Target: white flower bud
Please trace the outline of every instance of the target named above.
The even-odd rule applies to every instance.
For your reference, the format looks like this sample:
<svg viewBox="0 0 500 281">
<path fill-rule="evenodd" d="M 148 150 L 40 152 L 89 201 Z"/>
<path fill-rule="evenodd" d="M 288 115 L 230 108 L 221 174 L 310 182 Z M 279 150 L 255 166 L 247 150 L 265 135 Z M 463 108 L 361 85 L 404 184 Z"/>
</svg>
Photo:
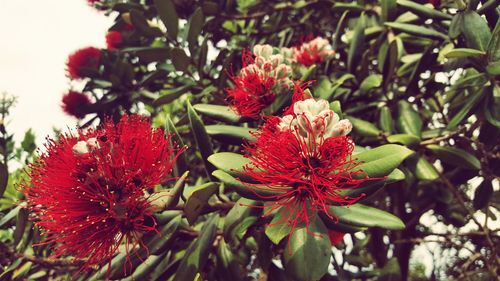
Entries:
<svg viewBox="0 0 500 281">
<path fill-rule="evenodd" d="M 73 153 L 78 155 L 80 154 L 84 154 L 89 153 L 90 150 L 99 147 L 99 144 L 96 138 L 90 138 L 86 141 L 78 141 L 73 147 Z"/>
<path fill-rule="evenodd" d="M 273 51 L 273 47 L 270 45 L 266 44 L 264 45 L 255 45 L 253 49 L 253 51 L 254 55 L 258 56 L 262 56 L 265 59 L 267 59 L 272 55 Z"/>
</svg>

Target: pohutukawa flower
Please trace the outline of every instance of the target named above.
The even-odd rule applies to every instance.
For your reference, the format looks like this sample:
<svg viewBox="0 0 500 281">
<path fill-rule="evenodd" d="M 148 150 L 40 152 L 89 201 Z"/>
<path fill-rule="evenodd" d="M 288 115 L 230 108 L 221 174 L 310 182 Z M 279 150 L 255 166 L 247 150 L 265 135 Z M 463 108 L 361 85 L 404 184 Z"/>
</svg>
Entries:
<svg viewBox="0 0 500 281">
<path fill-rule="evenodd" d="M 317 37 L 296 47 L 291 48 L 293 55 L 291 61 L 307 66 L 314 64 L 320 63 L 325 61 L 331 57 L 335 54 L 335 52 L 329 42 L 325 38 Z M 290 53 L 290 51 L 286 49 L 281 52 Z"/>
<path fill-rule="evenodd" d="M 166 137 L 162 129 L 152 129 L 148 119 L 135 115 L 123 117 L 117 125 L 107 120 L 100 129 L 83 131 L 79 130 L 76 135 L 69 134 L 63 135 L 57 140 L 49 140 L 46 150 L 30 168 L 31 183 L 22 187 L 35 223 L 46 236 L 44 244 L 54 244 L 54 257 L 72 256 L 78 260 L 85 260 L 83 269 L 109 262 L 122 242 L 126 243 L 126 249 L 134 249 L 138 244 L 143 246 L 140 239 L 143 234 L 153 231 L 157 231 L 150 194 L 155 186 L 169 179 L 176 159 L 184 149 L 171 145 L 170 137 Z"/>
<path fill-rule="evenodd" d="M 273 48 L 269 45 L 256 45 L 252 54 L 245 52 L 243 56 L 243 68 L 237 76 L 233 76 L 234 87 L 226 90 L 228 95 L 228 101 L 230 105 L 239 115 L 249 117 L 258 117 L 263 109 L 269 106 L 275 100 L 276 96 L 285 92 L 289 91 L 292 85 L 290 78 L 291 74 L 291 68 L 287 65 L 283 63 L 284 57 L 280 54 L 273 54 Z"/>
<path fill-rule="evenodd" d="M 121 47 L 121 46 L 123 42 L 123 37 L 121 32 L 117 31 L 109 31 L 106 35 L 106 41 L 107 47 L 109 50 L 113 50 L 118 48 Z"/>
<path fill-rule="evenodd" d="M 330 109 L 327 100 L 315 100 L 311 98 L 294 102 L 289 115 L 281 117 L 268 117 L 265 123 L 255 135 L 256 140 L 246 145 L 246 156 L 251 162 L 244 169 L 244 174 L 256 183 L 245 183 L 254 188 L 263 188 L 273 191 L 276 195 L 268 196 L 262 199 L 273 202 L 266 206 L 265 217 L 276 211 L 280 212 L 284 223 L 288 223 L 294 229 L 297 224 L 302 223 L 308 224 L 311 218 L 318 212 L 322 212 L 336 221 L 337 217 L 329 212 L 329 205 L 351 205 L 361 198 L 346 197 L 340 193 L 347 189 L 355 188 L 368 179 L 365 173 L 359 169 L 359 162 L 352 157 L 354 146 L 353 142 L 347 135 L 352 129 L 351 123 L 346 119 L 340 120 L 339 116 Z"/>
<path fill-rule="evenodd" d="M 342 242 L 345 235 L 345 233 L 332 230 L 329 230 L 328 233 L 330 241 L 332 246 L 338 245 L 341 241 Z"/>
<path fill-rule="evenodd" d="M 88 96 L 82 93 L 74 91 L 70 91 L 64 95 L 62 99 L 62 104 L 61 106 L 64 112 L 71 116 L 73 116 L 79 119 L 83 118 L 86 115 L 82 108 L 89 104 L 90 104 L 90 100 Z"/>
<path fill-rule="evenodd" d="M 68 57 L 67 66 L 68 75 L 72 79 L 86 78 L 85 69 L 92 70 L 97 70 L 99 66 L 100 54 L 101 56 L 100 50 L 94 47 L 86 47 L 75 52 Z"/>
</svg>

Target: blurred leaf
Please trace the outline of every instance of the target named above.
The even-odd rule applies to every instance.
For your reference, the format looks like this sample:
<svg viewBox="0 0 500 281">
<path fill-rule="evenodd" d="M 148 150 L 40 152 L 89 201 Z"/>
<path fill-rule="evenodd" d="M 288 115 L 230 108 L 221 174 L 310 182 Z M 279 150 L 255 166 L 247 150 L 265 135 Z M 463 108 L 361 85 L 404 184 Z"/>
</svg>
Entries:
<svg viewBox="0 0 500 281">
<path fill-rule="evenodd" d="M 203 122 L 197 114 L 191 105 L 192 104 L 187 100 L 187 111 L 189 120 L 194 137 L 198 148 L 201 154 L 202 159 L 205 165 L 205 170 L 210 178 L 211 172 L 215 170 L 214 166 L 211 164 L 207 158 L 213 154 L 213 150 L 211 142 L 209 137 L 205 129 Z"/>
<path fill-rule="evenodd" d="M 28 221 L 28 215 L 29 215 L 27 210 L 23 208 L 24 209 L 19 210 L 17 217 L 16 224 L 13 236 L 14 240 L 14 245 L 18 245 L 22 238 L 25 230 L 26 225 Z"/>
<path fill-rule="evenodd" d="M 363 14 L 358 18 L 354 32 L 352 40 L 351 38 L 350 46 L 348 52 L 348 59 L 347 61 L 348 71 L 352 73 L 355 72 L 355 68 L 357 67 L 361 57 L 364 49 L 365 33 L 365 15 Z"/>
<path fill-rule="evenodd" d="M 479 210 L 484 208 L 487 207 L 490 200 L 493 194 L 493 186 L 491 181 L 489 180 L 484 179 L 482 183 L 476 188 L 474 195 L 473 201 L 473 205 L 476 210 Z"/>
<path fill-rule="evenodd" d="M 381 86 L 382 82 L 382 75 L 374 74 L 366 77 L 362 82 L 359 88 L 360 88 L 361 93 L 364 93 L 374 88 L 377 88 Z"/>
<path fill-rule="evenodd" d="M 402 49 L 402 42 L 400 38 L 396 37 L 389 45 L 387 49 L 387 54 L 383 63 L 383 74 L 384 88 L 387 88 L 393 77 L 396 70 L 401 53 L 400 49 Z"/>
<path fill-rule="evenodd" d="M 157 10 L 158 15 L 166 27 L 168 32 L 167 34 L 170 39 L 176 40 L 178 32 L 178 18 L 175 7 L 171 0 L 154 0 L 154 4 Z"/>
<path fill-rule="evenodd" d="M 394 129 L 394 121 L 392 117 L 391 111 L 390 111 L 389 107 L 385 106 L 380 109 L 379 124 L 383 131 L 390 134 Z"/>
<path fill-rule="evenodd" d="M 227 106 L 207 104 L 196 104 L 195 106 L 194 104 L 194 109 L 198 112 L 215 119 L 217 120 L 229 122 L 233 123 L 237 123 L 241 121 L 241 117 L 238 115 Z"/>
<path fill-rule="evenodd" d="M 397 127 L 400 132 L 410 134 L 420 138 L 421 136 L 422 125 L 422 121 L 418 112 L 413 109 L 411 104 L 405 101 L 400 101 L 398 104 L 398 109 L 399 115 L 397 121 Z"/>
<path fill-rule="evenodd" d="M 7 167 L 3 162 L 0 162 L 0 197 L 1 199 L 7 187 L 9 178 L 9 175 Z"/>
<path fill-rule="evenodd" d="M 492 62 L 487 65 L 487 69 L 486 69 L 488 74 L 493 75 L 500 75 L 500 61 L 495 61 L 497 62 Z"/>
<path fill-rule="evenodd" d="M 334 37 L 332 43 L 332 49 L 337 51 L 340 40 L 340 39 L 344 32 L 345 27 L 347 23 L 347 16 L 349 13 L 349 11 L 344 11 L 337 24 Z"/>
<path fill-rule="evenodd" d="M 481 56 L 487 54 L 484 52 L 479 50 L 466 48 L 455 48 L 445 53 L 445 57 L 448 58 L 455 58 L 472 57 Z"/>
<path fill-rule="evenodd" d="M 179 147 L 183 147 L 184 145 L 183 141 L 178 132 L 170 117 L 170 116 L 167 115 L 166 120 L 166 130 L 172 137 L 173 143 L 177 144 Z M 184 173 L 187 169 L 188 166 L 186 157 L 186 153 L 182 153 L 177 159 L 174 169 L 177 176 L 179 176 Z"/>
<path fill-rule="evenodd" d="M 204 207 L 208 205 L 208 201 L 210 197 L 218 191 L 218 187 L 214 182 L 204 184 L 199 187 L 195 188 L 191 195 L 187 200 L 185 204 L 184 211 L 186 218 L 191 225 L 195 223 L 198 217 L 203 210 Z"/>
<path fill-rule="evenodd" d="M 120 280 L 126 281 L 143 280 L 156 269 L 157 265 L 165 258 L 165 254 L 163 255 L 151 255 L 146 258 L 135 270 L 134 273 L 126 278 Z"/>
<path fill-rule="evenodd" d="M 463 13 L 463 23 L 462 28 L 466 41 L 468 47 L 471 48 L 483 51 L 486 51 L 489 42 L 492 36 L 489 28 L 486 22 L 480 15 L 473 11 L 468 10 Z"/>
<path fill-rule="evenodd" d="M 381 13 L 381 17 L 383 22 L 387 21 L 391 21 L 394 20 L 396 13 L 397 7 L 396 0 L 381 0 L 381 6 L 382 10 Z"/>
<path fill-rule="evenodd" d="M 184 85 L 177 88 L 166 90 L 161 90 L 160 93 L 160 97 L 153 101 L 153 106 L 157 107 L 166 104 L 168 104 L 174 101 L 187 92 L 192 88 L 192 85 L 188 84 Z"/>
<path fill-rule="evenodd" d="M 378 227 L 388 229 L 400 230 L 405 228 L 404 223 L 397 217 L 392 214 L 382 210 L 357 203 L 347 207 L 341 206 L 330 206 L 329 213 L 338 217 L 339 221 L 345 224 L 364 227 Z"/>
<path fill-rule="evenodd" d="M 145 18 L 143 13 L 135 9 L 131 9 L 130 12 L 130 17 L 131 21 L 135 28 L 145 35 L 151 37 L 161 36 L 163 35 L 161 31 L 157 28 L 154 28 L 150 26 L 146 18 Z"/>
<path fill-rule="evenodd" d="M 16 217 L 21 209 L 22 209 L 22 206 L 18 206 L 20 205 L 17 206 L 9 211 L 9 212 L 2 217 L 0 217 L 0 227 L 1 227 L 7 223 L 12 219 Z"/>
<path fill-rule="evenodd" d="M 452 130 L 456 128 L 462 121 L 463 120 L 472 114 L 474 112 L 471 112 L 479 102 L 481 98 L 485 96 L 490 88 L 491 87 L 486 87 L 481 91 L 479 91 L 468 98 L 461 108 L 453 117 L 449 122 L 446 128 L 448 130 Z"/>
<path fill-rule="evenodd" d="M 199 46 L 198 41 L 198 37 L 200 34 L 202 30 L 204 24 L 205 18 L 202 11 L 201 7 L 198 7 L 191 16 L 189 20 L 189 26 L 187 35 L 187 39 L 186 41 L 188 42 L 191 53 L 198 49 Z"/>
<path fill-rule="evenodd" d="M 359 161 L 364 161 L 358 167 L 366 173 L 370 177 L 382 177 L 388 175 L 401 164 L 403 160 L 415 152 L 403 146 L 392 144 L 387 144 L 368 150 L 362 152 L 353 156 Z"/>
<path fill-rule="evenodd" d="M 181 281 L 194 280 L 197 273 L 201 271 L 207 262 L 214 238 L 215 238 L 219 216 L 218 214 L 214 214 L 206 221 L 200 232 L 200 236 L 189 245 L 177 270 L 173 281 Z"/>
<path fill-rule="evenodd" d="M 433 29 L 428 28 L 418 25 L 396 22 L 385 22 L 384 25 L 385 25 L 399 31 L 414 35 L 419 36 L 425 37 L 433 39 L 447 39 L 448 37 L 444 34 L 437 31 Z"/>
<path fill-rule="evenodd" d="M 25 133 L 22 141 L 21 142 L 21 146 L 23 149 L 23 150 L 29 154 L 33 153 L 35 150 L 37 146 L 35 142 L 35 136 L 31 129 L 28 129 Z M 0 193 L 0 198 L 1 196 L 1 192 Z"/>
<path fill-rule="evenodd" d="M 219 272 L 223 276 L 223 280 L 227 280 L 236 281 L 243 280 L 244 273 L 242 267 L 235 256 L 232 252 L 230 248 L 222 238 L 219 243 L 218 251 L 217 252 L 218 262 L 217 264 L 220 268 Z"/>
<path fill-rule="evenodd" d="M 417 3 L 413 1 L 401 0 L 397 0 L 397 4 L 401 6 L 406 8 L 417 15 L 421 16 L 422 18 L 427 19 L 432 18 L 430 19 L 445 20 L 451 20 L 452 18 L 450 15 L 443 13 L 438 10 Z"/>
<path fill-rule="evenodd" d="M 463 21 L 464 19 L 463 13 L 459 12 L 453 16 L 448 33 L 449 37 L 452 39 L 456 39 L 462 32 Z"/>
<path fill-rule="evenodd" d="M 186 72 L 190 63 L 190 59 L 186 54 L 184 50 L 180 48 L 173 48 L 171 52 L 172 62 L 176 70 L 179 71 Z"/>
<path fill-rule="evenodd" d="M 331 258 L 331 246 L 327 230 L 322 221 L 316 216 L 309 221 L 309 226 L 298 226 L 292 234 L 290 238 L 288 246 L 283 254 L 283 263 L 286 274 L 297 280 L 303 281 L 318 280 L 327 273 Z"/>
<path fill-rule="evenodd" d="M 381 132 L 375 125 L 367 121 L 349 116 L 346 118 L 351 122 L 353 126 L 353 130 L 359 134 L 359 135 L 367 137 L 378 137 Z"/>
<path fill-rule="evenodd" d="M 377 277 L 377 281 L 397 281 L 401 280 L 402 276 L 401 277 L 400 269 L 398 261 L 394 256 L 393 258 L 389 259 L 386 264 L 382 269 L 378 278 Z"/>
<path fill-rule="evenodd" d="M 487 50 L 488 60 L 491 62 L 495 62 L 500 61 L 500 21 L 497 21 L 496 25 L 492 33 L 492 35 L 490 41 L 489 41 Z M 500 5 L 500 1 L 496 1 L 499 3 Z"/>
<path fill-rule="evenodd" d="M 449 164 L 466 169 L 480 170 L 481 166 L 481 163 L 476 157 L 469 153 L 461 149 L 452 147 L 441 146 L 432 144 L 426 147 L 431 150 L 440 160 Z"/>
<path fill-rule="evenodd" d="M 121 50 L 122 53 L 129 53 L 133 55 L 138 57 L 138 58 L 146 63 L 155 62 L 163 62 L 170 57 L 170 49 L 166 48 L 141 47 L 134 47 L 132 48 L 126 48 Z"/>
<path fill-rule="evenodd" d="M 387 137 L 387 141 L 390 143 L 397 143 L 402 144 L 408 146 L 412 146 L 416 145 L 420 143 L 420 138 L 417 137 L 409 134 L 394 134 L 396 135 L 391 135 Z"/>
</svg>

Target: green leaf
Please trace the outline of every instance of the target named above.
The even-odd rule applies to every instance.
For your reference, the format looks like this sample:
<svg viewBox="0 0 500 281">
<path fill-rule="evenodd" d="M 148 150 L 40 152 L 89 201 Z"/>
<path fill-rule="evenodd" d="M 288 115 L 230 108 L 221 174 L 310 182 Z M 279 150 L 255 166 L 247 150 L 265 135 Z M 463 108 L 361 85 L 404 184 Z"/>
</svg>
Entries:
<svg viewBox="0 0 500 281">
<path fill-rule="evenodd" d="M 405 101 L 400 101 L 398 104 L 398 109 L 399 115 L 397 121 L 397 126 L 399 131 L 403 133 L 410 134 L 420 138 L 421 136 L 422 125 L 422 121 L 418 112 L 412 108 L 411 104 Z"/>
<path fill-rule="evenodd" d="M 353 156 L 360 161 L 364 161 L 364 163 L 358 166 L 370 177 L 382 177 L 388 175 L 402 163 L 406 158 L 415 152 L 403 146 L 392 144 L 388 144 L 386 145 L 380 146 L 373 149 L 367 150 Z"/>
<path fill-rule="evenodd" d="M 190 18 L 189 21 L 189 26 L 187 36 L 187 41 L 189 45 L 189 47 L 192 53 L 195 49 L 196 51 L 199 46 L 198 41 L 198 37 L 200 34 L 202 30 L 204 24 L 205 18 L 201 7 L 198 7 L 193 13 Z"/>
<path fill-rule="evenodd" d="M 243 120 L 242 119 L 242 118 L 227 106 L 207 104 L 196 104 L 195 106 L 194 104 L 194 109 L 198 112 L 204 115 L 208 116 L 217 120 L 233 123 L 237 123 Z"/>
<path fill-rule="evenodd" d="M 327 229 L 321 220 L 316 215 L 309 223 L 308 227 L 304 226 L 298 226 L 293 233 L 290 238 L 288 246 L 283 254 L 283 263 L 286 274 L 297 280 L 303 281 L 318 280 L 328 272 L 328 267 L 330 263 L 332 251 Z"/>
<path fill-rule="evenodd" d="M 250 160 L 242 155 L 230 152 L 221 152 L 219 153 L 213 154 L 208 157 L 208 161 L 213 164 L 216 168 L 224 171 L 229 174 L 237 177 L 242 175 L 243 167 L 250 163 Z"/>
<path fill-rule="evenodd" d="M 383 24 L 398 31 L 399 31 L 418 36 L 420 36 L 433 39 L 447 39 L 448 37 L 444 34 L 429 28 L 423 27 L 419 25 L 410 24 L 397 22 L 386 22 Z"/>
<path fill-rule="evenodd" d="M 372 207 L 364 205 L 358 203 L 347 207 L 339 206 L 330 206 L 329 212 L 337 216 L 340 222 L 356 226 L 367 227 L 378 227 L 387 229 L 398 230 L 404 229 L 405 227 L 404 223 L 397 217 L 392 214 L 382 210 Z"/>
<path fill-rule="evenodd" d="M 234 281 L 245 280 L 241 277 L 245 275 L 241 264 L 238 260 L 238 257 L 233 254 L 230 247 L 226 243 L 222 238 L 219 243 L 217 254 L 218 260 L 217 266 L 219 270 L 218 271 L 222 278 L 224 278 L 220 280 L 230 280 Z"/>
<path fill-rule="evenodd" d="M 185 146 L 174 124 L 169 115 L 167 115 L 166 120 L 166 132 L 168 132 L 172 137 L 172 143 L 173 143 L 177 144 L 180 148 L 181 147 Z M 174 169 L 175 175 L 179 176 L 184 173 L 187 169 L 188 166 L 186 157 L 186 153 L 182 153 L 177 159 Z"/>
<path fill-rule="evenodd" d="M 490 30 L 486 21 L 477 13 L 474 11 L 468 10 L 463 13 L 463 23 L 462 28 L 466 43 L 469 48 L 478 49 L 476 50 L 486 51 L 490 40 L 492 36 Z"/>
<path fill-rule="evenodd" d="M 131 21 L 135 28 L 145 35 L 150 37 L 154 37 L 161 36 L 163 35 L 161 31 L 157 28 L 154 28 L 150 26 L 146 18 L 145 18 L 143 13 L 135 9 L 131 9 L 130 12 L 130 17 Z"/>
<path fill-rule="evenodd" d="M 25 152 L 26 152 L 29 154 L 33 153 L 37 147 L 35 140 L 35 136 L 30 127 L 25 133 L 22 141 L 21 142 L 21 146 Z M 0 193 L 0 198 L 1 196 L 1 192 Z"/>
<path fill-rule="evenodd" d="M 493 32 L 491 36 L 490 42 L 488 44 L 488 51 L 486 52 L 488 55 L 488 61 L 493 62 L 495 62 L 500 61 L 500 21 L 497 21 L 497 23 Z M 499 3 L 500 5 L 500 0 Z"/>
<path fill-rule="evenodd" d="M 209 137 L 205 129 L 203 122 L 197 114 L 191 105 L 192 104 L 187 100 L 187 113 L 196 144 L 201 154 L 202 159 L 205 165 L 205 169 L 209 177 L 211 172 L 215 170 L 214 166 L 209 163 L 208 157 L 213 154 L 213 150 L 211 142 Z"/>
<path fill-rule="evenodd" d="M 417 137 L 409 134 L 394 134 L 396 135 L 391 135 L 387 137 L 387 141 L 390 143 L 397 143 L 409 146 L 412 146 L 416 145 L 420 143 L 420 138 Z"/>
<path fill-rule="evenodd" d="M 216 170 L 211 174 L 216 178 L 225 184 L 226 189 L 229 188 L 237 193 L 241 196 L 247 198 L 262 201 L 275 200 L 276 196 L 280 194 L 280 192 L 261 185 L 256 185 L 244 184 L 229 174 L 221 170 Z"/>
<path fill-rule="evenodd" d="M 359 134 L 359 135 L 367 137 L 378 137 L 381 132 L 375 125 L 367 121 L 353 117 L 349 116 L 346 118 L 351 122 L 353 126 L 353 130 Z"/>
<path fill-rule="evenodd" d="M 182 259 L 174 277 L 173 281 L 181 281 L 194 280 L 197 273 L 201 271 L 205 265 L 208 259 L 216 233 L 218 221 L 219 221 L 219 215 L 215 214 L 210 217 L 204 225 L 200 232 L 200 236 L 190 244 L 185 253 L 183 259 Z"/>
<path fill-rule="evenodd" d="M 18 205 L 18 206 L 12 209 L 6 214 L 2 217 L 0 219 L 0 227 L 1 227 L 17 216 L 22 207 L 23 206 Z"/>
<path fill-rule="evenodd" d="M 382 83 L 382 75 L 377 74 L 374 74 L 370 75 L 363 80 L 359 88 L 362 94 L 372 89 L 380 87 Z"/>
<path fill-rule="evenodd" d="M 484 208 L 488 206 L 488 204 L 490 201 L 493 194 L 493 186 L 491 181 L 485 179 L 476 189 L 474 194 L 473 205 L 476 210 L 479 210 Z"/>
<path fill-rule="evenodd" d="M 290 233 L 292 229 L 291 225 L 286 217 L 285 211 L 282 206 L 281 208 L 277 210 L 271 222 L 266 226 L 265 231 L 266 236 L 276 245 L 280 243 L 283 238 L 287 237 Z"/>
<path fill-rule="evenodd" d="M 487 65 L 486 69 L 488 74 L 493 75 L 500 75 L 500 61 L 495 61 L 497 62 L 491 62 Z"/>
<path fill-rule="evenodd" d="M 397 0 L 397 4 L 422 17 L 423 18 L 428 19 L 428 18 L 440 20 L 451 20 L 453 16 L 440 12 L 440 11 L 417 3 L 413 1 L 401 0 Z"/>
<path fill-rule="evenodd" d="M 463 19 L 463 13 L 459 12 L 454 16 L 453 17 L 451 21 L 450 26 L 448 33 L 448 36 L 452 39 L 456 39 L 462 33 Z"/>
<path fill-rule="evenodd" d="M 480 14 L 484 14 L 493 9 L 496 9 L 500 4 L 500 0 L 489 0 L 485 2 L 483 1 L 482 6 L 476 11 Z M 498 25 L 498 20 L 497 23 Z"/>
<path fill-rule="evenodd" d="M 258 201 L 244 198 L 240 198 L 231 209 L 225 217 L 223 230 L 225 240 L 229 242 L 236 243 L 242 238 L 248 228 L 255 222 L 262 213 L 262 209 L 257 207 L 263 205 Z"/>
<path fill-rule="evenodd" d="M 120 280 L 124 281 L 128 281 L 143 280 L 147 278 L 156 268 L 165 257 L 167 255 L 165 254 L 161 255 L 151 255 L 146 258 L 140 265 L 138 265 L 133 274 L 126 278 Z"/>
<path fill-rule="evenodd" d="M 437 145 L 431 144 L 426 147 L 431 150 L 440 160 L 449 164 L 466 169 L 479 170 L 481 167 L 481 163 L 476 157 L 469 153 L 461 149 L 456 148 Z"/>
<path fill-rule="evenodd" d="M 9 178 L 7 166 L 2 162 L 0 162 L 0 197 L 1 199 L 7 187 Z"/>
<path fill-rule="evenodd" d="M 335 220 L 334 220 L 324 213 L 319 213 L 319 216 L 322 220 L 325 226 L 330 230 L 332 230 L 345 233 L 355 233 L 360 231 L 364 231 L 368 229 L 367 227 L 356 226 L 339 222 Z"/>
<path fill-rule="evenodd" d="M 154 232 L 151 241 L 147 245 L 148 253 L 154 255 L 158 255 L 165 251 L 174 237 L 177 230 L 181 223 L 182 219 L 182 215 L 177 215 L 165 225 L 158 229 L 159 233 Z"/>
<path fill-rule="evenodd" d="M 132 48 L 126 48 L 121 50 L 120 52 L 124 53 L 128 53 L 133 55 L 137 57 L 142 61 L 145 63 L 158 62 L 163 62 L 170 57 L 170 49 L 165 47 L 166 48 L 146 47 L 134 47 Z"/>
<path fill-rule="evenodd" d="M 413 167 L 411 162 L 410 166 L 414 172 L 415 176 L 420 180 L 427 181 L 433 181 L 439 178 L 439 174 L 434 166 L 430 163 L 427 160 L 424 156 L 420 155 L 419 154 L 414 161 L 414 165 Z"/>
<path fill-rule="evenodd" d="M 348 52 L 348 59 L 347 63 L 348 67 L 348 71 L 352 73 L 355 72 L 355 68 L 356 68 L 361 57 L 364 49 L 365 33 L 365 17 L 363 13 L 358 19 L 356 26 L 354 30 L 353 38 L 351 39 L 350 46 Z"/>
<path fill-rule="evenodd" d="M 485 87 L 482 91 L 478 91 L 478 92 L 472 95 L 472 97 L 468 97 L 467 101 L 463 105 L 460 110 L 453 117 L 449 122 L 446 128 L 448 130 L 452 130 L 456 128 L 462 121 L 473 113 L 472 111 L 482 98 L 486 95 L 489 88 L 490 87 Z"/>
<path fill-rule="evenodd" d="M 444 54 L 445 57 L 448 58 L 455 58 L 472 57 L 481 56 L 487 54 L 484 52 L 479 50 L 466 48 L 454 48 L 456 49 L 452 49 Z"/>
<path fill-rule="evenodd" d="M 191 195 L 187 200 L 185 204 L 184 211 L 186 218 L 191 225 L 195 223 L 198 217 L 201 213 L 203 211 L 204 207 L 208 205 L 208 201 L 210 197 L 218 191 L 218 186 L 214 183 L 210 182 L 202 185 L 194 190 Z"/>
<path fill-rule="evenodd" d="M 402 48 L 403 43 L 399 37 L 395 37 L 395 38 L 389 45 L 387 49 L 387 54 L 383 63 L 383 74 L 384 88 L 387 88 L 391 81 L 392 77 L 393 77 L 397 67 L 400 55 L 403 50 L 403 46 Z"/>
<path fill-rule="evenodd" d="M 253 129 L 237 126 L 225 125 L 208 125 L 204 127 L 209 135 L 223 142 L 240 145 L 243 140 L 254 141 L 255 137 L 250 133 L 256 131 Z"/>
<path fill-rule="evenodd" d="M 392 114 L 388 106 L 385 106 L 380 109 L 379 124 L 380 128 L 385 132 L 390 134 L 394 129 L 394 121 L 392 117 Z"/>
<path fill-rule="evenodd" d="M 332 49 L 337 51 L 339 43 L 341 40 L 341 36 L 342 36 L 344 32 L 343 32 L 347 23 L 347 16 L 349 13 L 349 11 L 345 11 L 340 18 L 337 24 L 337 25 L 334 37 L 332 43 Z"/>
<path fill-rule="evenodd" d="M 360 200 L 367 200 L 370 196 L 374 194 L 379 190 L 389 184 L 396 182 L 401 181 L 405 179 L 405 175 L 402 171 L 398 169 L 394 169 L 392 172 L 387 175 L 384 179 L 376 180 L 365 181 L 355 188 L 347 189 L 340 191 L 340 195 L 353 198 L 360 197 Z"/>
<path fill-rule="evenodd" d="M 162 22 L 163 22 L 167 29 L 168 34 L 167 34 L 170 39 L 176 40 L 178 32 L 178 17 L 176 13 L 176 9 L 171 0 L 154 0 L 154 4 L 157 10 L 159 16 Z"/>
<path fill-rule="evenodd" d="M 382 7 L 381 17 L 383 22 L 388 21 L 390 21 L 394 20 L 396 13 L 397 7 L 396 0 L 381 0 L 381 9 Z"/>
<path fill-rule="evenodd" d="M 376 281 L 397 281 L 402 280 L 402 277 L 400 271 L 399 263 L 397 259 L 398 258 L 392 257 L 394 258 L 389 259 L 385 266 L 384 266 L 380 272 L 379 276 Z"/>
<path fill-rule="evenodd" d="M 189 174 L 189 171 L 185 171 L 183 175 L 177 180 L 175 184 L 171 189 L 163 190 L 156 192 L 151 195 L 149 200 L 153 205 L 157 207 L 161 210 L 171 208 L 169 207 L 174 207 L 178 204 L 180 197 L 184 190 L 185 182 L 186 179 Z"/>
<path fill-rule="evenodd" d="M 179 71 L 186 72 L 190 63 L 190 59 L 186 54 L 184 50 L 180 48 L 173 48 L 171 52 L 171 56 L 172 62 L 176 70 Z"/>
<path fill-rule="evenodd" d="M 14 240 L 14 245 L 18 245 L 22 238 L 28 221 L 28 215 L 29 215 L 27 210 L 23 208 L 24 209 L 19 210 L 19 212 L 17 215 L 17 217 L 15 229 L 13 236 Z"/>
<path fill-rule="evenodd" d="M 166 90 L 161 90 L 160 93 L 160 97 L 153 101 L 153 106 L 157 107 L 166 104 L 168 104 L 176 100 L 181 96 L 187 92 L 192 88 L 192 85 L 187 84 L 189 85 L 184 85 L 177 88 Z"/>
</svg>

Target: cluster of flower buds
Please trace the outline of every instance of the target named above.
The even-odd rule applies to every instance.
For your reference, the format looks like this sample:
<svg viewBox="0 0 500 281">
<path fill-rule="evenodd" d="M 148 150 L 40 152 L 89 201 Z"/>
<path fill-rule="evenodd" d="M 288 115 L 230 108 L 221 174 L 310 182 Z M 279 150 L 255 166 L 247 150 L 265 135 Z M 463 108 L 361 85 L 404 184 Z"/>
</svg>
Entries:
<svg viewBox="0 0 500 281">
<path fill-rule="evenodd" d="M 253 50 L 253 54 L 245 53 L 243 56 L 243 64 L 244 66 L 238 75 L 232 77 L 235 87 L 227 89 L 228 100 L 232 108 L 242 116 L 255 118 L 259 116 L 263 109 L 264 109 L 274 102 L 276 96 L 291 90 L 293 84 L 291 78 L 292 71 L 290 66 L 284 63 L 284 57 L 270 45 L 256 45 Z"/>
<path fill-rule="evenodd" d="M 329 42 L 329 41 L 321 37 L 317 37 L 313 39 L 291 48 L 282 48 L 281 52 L 285 57 L 293 63 L 297 63 L 302 65 L 307 66 L 324 62 L 334 56 L 335 52 Z"/>
</svg>

